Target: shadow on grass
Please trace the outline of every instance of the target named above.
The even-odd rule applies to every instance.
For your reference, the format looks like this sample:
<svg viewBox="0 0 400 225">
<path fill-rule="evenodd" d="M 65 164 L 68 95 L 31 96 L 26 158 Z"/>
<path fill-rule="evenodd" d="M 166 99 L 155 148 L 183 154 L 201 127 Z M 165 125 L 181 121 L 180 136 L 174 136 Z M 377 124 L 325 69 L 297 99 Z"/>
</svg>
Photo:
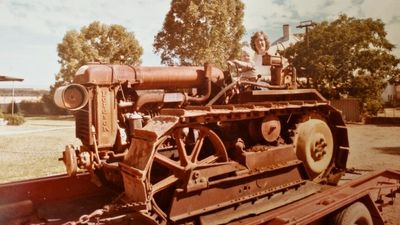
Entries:
<svg viewBox="0 0 400 225">
<path fill-rule="evenodd" d="M 26 116 L 27 119 L 32 120 L 68 120 L 66 121 L 72 120 L 70 121 L 74 120 L 74 116 L 72 115 L 44 115 L 42 116 Z"/>
<path fill-rule="evenodd" d="M 388 126 L 386 125 L 393 126 L 400 126 L 400 117 L 369 117 L 365 118 L 365 124 L 372 124 L 380 126 Z"/>
<path fill-rule="evenodd" d="M 396 147 L 374 147 L 373 149 L 385 154 L 394 155 L 400 155 L 400 146 Z"/>
</svg>

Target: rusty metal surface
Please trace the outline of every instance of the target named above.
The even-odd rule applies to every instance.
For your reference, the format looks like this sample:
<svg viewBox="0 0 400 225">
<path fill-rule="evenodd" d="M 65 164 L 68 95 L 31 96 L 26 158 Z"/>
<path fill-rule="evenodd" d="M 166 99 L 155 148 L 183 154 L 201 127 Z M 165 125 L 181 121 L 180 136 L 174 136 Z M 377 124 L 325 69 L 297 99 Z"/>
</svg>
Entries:
<svg viewBox="0 0 400 225">
<path fill-rule="evenodd" d="M 105 187 L 98 187 L 92 181 L 92 177 L 88 174 L 80 174 L 75 177 L 71 177 L 64 175 L 29 180 L 25 181 L 8 183 L 0 185 L 0 224 L 61 224 L 71 220 L 76 220 L 84 214 L 89 213 L 98 208 L 103 206 L 116 196 L 116 191 Z"/>
<path fill-rule="evenodd" d="M 76 74 L 74 82 L 87 89 L 88 104 L 75 112 L 77 137 L 82 140 L 82 146 L 76 149 L 67 149 L 63 160 L 70 166 L 69 171 L 88 170 L 104 183 L 110 183 L 124 190 L 123 194 L 113 201 L 108 210 L 102 209 L 85 218 L 90 221 L 109 219 L 114 215 L 121 215 L 128 220 L 135 218 L 146 224 L 200 223 L 205 224 L 227 223 L 254 214 L 258 214 L 306 197 L 318 191 L 320 186 L 314 183 L 336 183 L 344 173 L 349 149 L 346 127 L 339 111 L 329 105 L 328 101 L 315 90 L 308 89 L 302 90 L 296 89 L 295 68 L 283 69 L 280 58 L 270 58 L 275 81 L 271 84 L 241 80 L 208 64 L 203 67 L 134 67 L 123 65 L 113 65 L 93 64 L 82 67 Z M 302 124 L 308 124 L 305 133 Z"/>
<path fill-rule="evenodd" d="M 72 84 L 70 85 L 61 87 L 56 89 L 55 93 L 54 94 L 54 101 L 56 105 L 62 108 L 65 108 L 69 110 L 74 111 L 78 110 L 82 108 L 87 104 L 88 100 L 88 93 L 85 87 L 81 85 L 77 84 Z"/>
<path fill-rule="evenodd" d="M 254 91 L 247 93 L 243 96 L 241 101 L 249 102 L 268 101 L 296 101 L 294 100 L 303 101 L 311 101 L 313 100 L 319 102 L 327 102 L 327 101 L 320 93 L 313 89 L 296 89 L 292 90 L 268 90 Z"/>
<path fill-rule="evenodd" d="M 151 89 L 169 89 L 184 88 L 197 87 L 204 84 L 205 74 L 203 67 L 133 67 L 125 65 L 92 64 L 81 67 L 76 74 L 74 80 L 75 83 L 84 84 L 88 84 L 109 85 L 127 82 L 136 87 L 134 88 L 140 90 Z M 212 80 L 216 81 L 223 79 L 223 72 L 217 68 L 213 67 L 211 73 Z"/>
<path fill-rule="evenodd" d="M 305 199 L 278 209 L 256 216 L 232 223 L 230 225 L 237 225 L 241 224 L 252 225 L 258 225 L 263 224 L 270 225 L 308 224 L 322 218 L 326 215 L 344 207 L 358 200 L 366 204 L 374 218 L 374 224 L 384 224 L 377 207 L 384 205 L 393 200 L 395 192 L 400 193 L 400 171 L 376 171 L 337 187 L 328 187 L 328 189 Z"/>
<path fill-rule="evenodd" d="M 117 113 L 117 101 L 114 96 L 116 95 L 115 90 L 111 89 L 108 87 L 96 87 L 96 91 L 94 97 L 94 101 L 93 102 L 94 106 L 97 110 L 94 111 L 94 118 L 96 118 L 92 132 L 91 131 L 92 135 L 96 135 L 97 143 L 96 143 L 98 148 L 107 147 L 112 147 L 115 143 L 117 132 L 117 120 L 118 122 Z"/>
<path fill-rule="evenodd" d="M 172 220 L 176 222 L 220 210 L 242 204 L 254 198 L 261 198 L 266 195 L 272 195 L 283 188 L 287 190 L 295 189 L 300 184 L 309 178 L 305 171 L 302 163 L 295 154 L 292 145 L 264 146 L 256 146 L 248 148 L 237 146 L 235 155 L 230 154 L 230 162 L 226 161 L 226 156 L 221 158 L 221 155 L 228 155 L 228 151 L 217 133 L 222 133 L 216 129 L 215 133 L 205 126 L 195 124 L 246 120 L 254 118 L 263 118 L 271 113 L 278 114 L 282 110 L 289 114 L 292 109 L 294 113 L 300 109 L 306 110 L 309 104 L 298 104 L 283 103 L 275 105 L 271 104 L 267 107 L 263 105 L 239 105 L 235 107 L 223 108 L 217 107 L 191 107 L 186 109 L 170 110 L 166 109 L 162 110 L 162 116 L 158 116 L 142 129 L 147 132 L 158 131 L 158 135 L 150 135 L 154 138 L 146 138 L 147 134 L 137 135 L 138 140 L 132 140 L 134 148 L 130 150 L 132 156 L 126 162 L 134 167 L 123 167 L 124 180 L 126 193 L 128 197 L 127 202 L 132 201 L 143 205 L 149 214 L 156 214 L 157 220 L 164 221 Z M 207 151 L 213 150 L 204 159 L 198 162 L 195 158 L 203 151 L 205 143 L 209 143 Z M 158 124 L 165 124 L 172 115 L 179 115 L 180 124 L 176 119 L 174 124 L 162 128 Z M 246 210 L 242 211 L 237 210 L 228 217 L 224 222 L 243 216 L 242 212 L 250 213 Z M 244 193 L 246 194 L 236 197 L 237 193 Z M 205 138 L 211 138 L 210 142 L 206 142 Z M 326 103 L 321 105 L 322 108 L 327 107 Z M 335 146 L 345 148 L 349 146 Z M 211 223 L 208 218 L 206 223 Z M 323 168 L 329 168 L 328 164 Z M 146 152 L 144 159 L 142 156 Z"/>
<path fill-rule="evenodd" d="M 268 197 L 269 198 L 260 198 L 253 202 L 245 203 L 240 205 L 236 208 L 230 208 L 225 210 L 221 210 L 209 215 L 202 216 L 200 219 L 202 224 L 228 224 L 226 218 L 239 217 L 241 213 L 251 215 L 247 217 L 255 217 L 257 214 L 275 209 L 279 207 L 286 207 L 284 206 L 293 202 L 309 196 L 320 190 L 320 186 L 316 184 L 311 182 L 307 182 L 296 189 L 287 190 Z"/>
<path fill-rule="evenodd" d="M 92 182 L 90 174 L 79 174 L 77 177 L 71 177 L 64 175 L 54 176 L 46 178 L 42 178 L 10 183 L 0 184 L 0 204 L 4 204 L 9 203 L 23 201 L 29 199 L 35 204 L 40 204 L 52 201 L 90 195 L 96 195 L 109 191 L 103 187 L 98 187 Z"/>
<path fill-rule="evenodd" d="M 378 171 L 352 181 L 337 187 L 326 187 L 310 183 L 304 185 L 300 185 L 297 189 L 293 189 L 280 192 L 267 198 L 260 198 L 249 205 L 245 203 L 236 208 L 221 208 L 213 213 L 200 217 L 201 224 L 226 224 L 226 218 L 240 215 L 241 212 L 261 213 L 258 215 L 254 215 L 228 224 L 235 225 L 244 224 L 248 225 L 269 224 L 306 224 L 317 221 L 323 216 L 342 208 L 358 200 L 360 200 L 365 203 L 373 214 L 374 224 L 384 224 L 380 218 L 379 209 L 380 205 L 384 205 L 393 200 L 395 192 L 400 192 L 400 171 Z M 12 202 L 0 205 L 0 221 L 3 224 L 16 223 L 31 223 L 62 224 L 66 222 L 82 221 L 86 221 L 90 222 L 89 218 L 98 218 L 102 221 L 108 221 L 112 223 L 113 220 L 99 217 L 107 211 L 100 210 L 104 204 L 110 203 L 104 199 L 110 199 L 114 195 L 99 195 L 99 191 L 90 193 L 97 196 L 90 197 L 86 193 L 75 195 L 71 200 L 68 196 L 64 196 L 58 201 L 46 201 L 33 207 L 34 204 L 29 200 Z M 145 218 L 131 211 L 131 215 L 127 216 L 122 224 L 128 224 L 134 221 L 139 224 L 153 224 L 151 218 Z M 59 179 L 63 180 L 62 177 L 53 178 L 44 180 L 38 187 L 44 187 Z M 123 209 L 120 216 L 125 215 L 127 211 Z M 292 202 L 300 198 L 305 198 L 294 203 Z M 13 214 L 9 214 L 10 210 L 15 210 Z M 319 193 L 309 196 L 319 190 Z M 32 215 L 35 210 L 37 212 L 34 216 Z M 114 219 L 117 214 L 112 214 Z M 41 181 L 36 179 L 36 183 Z M 16 185 L 16 183 L 6 185 Z M 83 197 L 85 198 L 77 198 L 77 196 Z M 18 184 L 24 186 L 27 184 Z M 81 185 L 85 183 L 78 183 Z"/>
</svg>

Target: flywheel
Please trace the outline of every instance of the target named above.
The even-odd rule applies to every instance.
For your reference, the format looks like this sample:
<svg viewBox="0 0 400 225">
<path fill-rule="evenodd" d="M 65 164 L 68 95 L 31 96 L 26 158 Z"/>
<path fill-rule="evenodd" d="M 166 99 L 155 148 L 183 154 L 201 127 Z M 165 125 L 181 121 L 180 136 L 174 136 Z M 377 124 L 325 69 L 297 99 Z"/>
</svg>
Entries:
<svg viewBox="0 0 400 225">
<path fill-rule="evenodd" d="M 205 126 L 199 125 L 189 125 L 191 126 L 177 127 L 172 129 L 163 136 L 159 138 L 158 144 L 148 173 L 147 181 L 149 186 L 151 187 L 152 197 L 151 201 L 153 206 L 153 210 L 166 219 L 170 210 L 172 199 L 175 191 L 180 190 L 185 190 L 189 176 L 194 169 L 198 167 L 211 166 L 215 163 L 228 162 L 228 157 L 226 149 L 222 141 L 215 132 Z"/>
</svg>

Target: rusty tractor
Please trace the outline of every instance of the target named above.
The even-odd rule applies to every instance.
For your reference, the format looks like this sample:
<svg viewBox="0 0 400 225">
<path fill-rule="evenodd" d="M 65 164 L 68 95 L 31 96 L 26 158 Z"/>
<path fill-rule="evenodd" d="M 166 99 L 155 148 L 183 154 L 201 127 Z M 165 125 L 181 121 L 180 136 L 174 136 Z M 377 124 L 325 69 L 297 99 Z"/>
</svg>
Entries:
<svg viewBox="0 0 400 225">
<path fill-rule="evenodd" d="M 400 171 L 389 170 L 370 173 L 346 183 L 350 171 L 346 167 L 349 145 L 346 127 L 339 111 L 332 107 L 317 91 L 308 89 L 297 89 L 296 70 L 292 67 L 283 68 L 281 58 L 265 55 L 262 63 L 270 66 L 272 77 L 267 84 L 260 76 L 242 76 L 236 67 L 226 72 L 207 64 L 203 67 L 134 67 L 123 65 L 88 64 L 78 70 L 72 84 L 57 89 L 55 96 L 56 104 L 71 111 L 75 117 L 76 135 L 83 143 L 78 148 L 67 144 L 62 159 L 66 166 L 68 175 L 60 175 L 10 183 L 0 184 L 0 224 L 150 224 L 154 225 L 177 224 L 283 225 L 328 224 L 346 225 L 353 224 L 370 225 L 374 224 L 383 225 L 382 208 L 393 203 L 397 193 L 400 193 Z M 338 180 L 346 173 L 345 179 Z"/>
<path fill-rule="evenodd" d="M 265 55 L 262 63 L 271 67 L 272 80 L 268 83 L 261 81 L 262 77 L 244 78 L 232 71 L 223 71 L 208 64 L 203 67 L 134 67 L 123 65 L 89 64 L 78 69 L 72 84 L 56 89 L 55 102 L 60 106 L 73 112 L 76 120 L 76 135 L 82 142 L 81 147 L 67 146 L 62 157 L 69 175 L 74 175 L 81 170 L 89 171 L 97 183 L 111 186 L 122 193 L 114 203 L 115 208 L 128 209 L 148 224 L 225 224 L 249 215 L 259 214 L 313 194 L 320 190 L 319 184 L 336 184 L 345 171 L 349 147 L 346 127 L 340 112 L 330 105 L 326 99 L 313 89 L 297 89 L 296 70 L 292 67 L 283 68 L 281 57 Z M 283 194 L 286 199 L 273 200 Z"/>
</svg>

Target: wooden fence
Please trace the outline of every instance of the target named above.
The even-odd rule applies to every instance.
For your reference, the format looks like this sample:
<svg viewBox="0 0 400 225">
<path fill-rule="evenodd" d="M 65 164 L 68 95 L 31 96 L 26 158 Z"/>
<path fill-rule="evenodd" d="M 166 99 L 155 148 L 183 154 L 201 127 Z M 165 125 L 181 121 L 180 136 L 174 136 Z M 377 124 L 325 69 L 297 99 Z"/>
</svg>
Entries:
<svg viewBox="0 0 400 225">
<path fill-rule="evenodd" d="M 336 108 L 342 111 L 342 115 L 345 121 L 348 122 L 361 122 L 362 120 L 362 104 L 360 100 L 355 98 L 348 98 L 350 99 L 331 100 L 331 105 Z"/>
</svg>

